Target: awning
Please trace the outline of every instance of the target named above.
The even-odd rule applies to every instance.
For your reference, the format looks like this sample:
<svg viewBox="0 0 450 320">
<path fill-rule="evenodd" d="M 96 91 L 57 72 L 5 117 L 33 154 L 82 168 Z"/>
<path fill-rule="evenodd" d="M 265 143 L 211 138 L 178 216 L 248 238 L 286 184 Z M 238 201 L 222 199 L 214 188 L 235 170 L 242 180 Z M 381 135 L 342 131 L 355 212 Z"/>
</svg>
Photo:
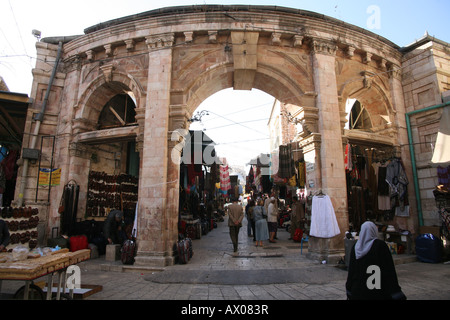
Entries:
<svg viewBox="0 0 450 320">
<path fill-rule="evenodd" d="M 440 121 L 440 125 L 437 137 L 432 159 L 431 161 L 432 165 L 445 167 L 450 165 L 450 107 L 448 106 L 443 108 L 442 116 Z"/>
</svg>

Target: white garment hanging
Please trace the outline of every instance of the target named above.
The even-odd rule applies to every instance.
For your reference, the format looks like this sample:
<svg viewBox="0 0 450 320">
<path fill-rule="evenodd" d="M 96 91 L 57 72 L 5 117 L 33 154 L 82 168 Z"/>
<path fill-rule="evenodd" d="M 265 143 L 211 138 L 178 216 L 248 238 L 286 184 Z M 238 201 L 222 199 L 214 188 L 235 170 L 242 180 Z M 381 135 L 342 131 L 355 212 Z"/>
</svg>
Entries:
<svg viewBox="0 0 450 320">
<path fill-rule="evenodd" d="M 135 212 L 135 216 L 133 225 L 132 234 L 135 238 L 137 238 L 137 234 L 138 222 L 137 224 L 138 216 L 138 201 L 136 204 Z"/>
<path fill-rule="evenodd" d="M 311 220 L 310 235 L 315 237 L 326 238 L 330 238 L 340 234 L 340 231 L 332 204 L 329 195 L 324 195 L 322 196 L 314 196 L 312 200 Z"/>
</svg>

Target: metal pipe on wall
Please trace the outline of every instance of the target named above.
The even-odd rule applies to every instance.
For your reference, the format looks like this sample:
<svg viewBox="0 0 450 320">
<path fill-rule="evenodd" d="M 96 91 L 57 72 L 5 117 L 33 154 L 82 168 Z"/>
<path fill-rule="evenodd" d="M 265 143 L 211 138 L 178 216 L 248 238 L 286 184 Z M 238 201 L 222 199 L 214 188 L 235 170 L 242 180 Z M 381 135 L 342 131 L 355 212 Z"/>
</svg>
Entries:
<svg viewBox="0 0 450 320">
<path fill-rule="evenodd" d="M 448 106 L 450 106 L 450 102 L 437 105 L 418 110 L 416 110 L 406 113 L 406 120 L 408 139 L 411 158 L 412 169 L 417 206 L 419 222 L 419 227 L 424 225 L 423 219 L 422 204 L 419 190 L 419 186 L 417 173 L 417 169 L 414 150 L 410 120 L 410 116 L 416 114 Z"/>
<path fill-rule="evenodd" d="M 61 55 L 62 51 L 62 42 L 60 41 L 58 45 L 58 49 L 56 58 L 55 62 L 49 82 L 41 109 L 41 111 L 36 118 L 36 122 L 30 146 L 30 150 L 35 148 L 39 131 L 47 105 L 51 87 L 52 87 Z M 29 159 L 22 159 L 24 160 L 23 164 L 21 180 L 19 192 L 18 205 L 19 207 L 23 206 L 23 195 L 25 188 L 26 183 L 26 179 L 28 172 L 29 163 Z"/>
</svg>

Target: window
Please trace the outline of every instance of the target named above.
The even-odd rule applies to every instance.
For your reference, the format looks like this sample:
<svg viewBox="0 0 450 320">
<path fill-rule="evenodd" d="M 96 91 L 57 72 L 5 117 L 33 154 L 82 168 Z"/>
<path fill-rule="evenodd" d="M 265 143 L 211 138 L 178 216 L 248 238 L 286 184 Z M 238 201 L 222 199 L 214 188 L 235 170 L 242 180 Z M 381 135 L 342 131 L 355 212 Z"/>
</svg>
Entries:
<svg viewBox="0 0 450 320">
<path fill-rule="evenodd" d="M 347 116 L 348 121 L 346 125 L 346 129 L 352 130 L 356 129 L 365 130 L 372 128 L 372 124 L 369 113 L 365 108 L 363 104 L 361 104 L 358 100 L 354 99 L 348 99 L 346 108 Z"/>
<path fill-rule="evenodd" d="M 114 97 L 104 106 L 99 118 L 99 124 L 98 122 L 99 129 L 103 129 L 107 128 L 124 126 L 136 123 L 135 116 L 135 104 L 132 98 L 127 94 L 119 94 Z"/>
</svg>

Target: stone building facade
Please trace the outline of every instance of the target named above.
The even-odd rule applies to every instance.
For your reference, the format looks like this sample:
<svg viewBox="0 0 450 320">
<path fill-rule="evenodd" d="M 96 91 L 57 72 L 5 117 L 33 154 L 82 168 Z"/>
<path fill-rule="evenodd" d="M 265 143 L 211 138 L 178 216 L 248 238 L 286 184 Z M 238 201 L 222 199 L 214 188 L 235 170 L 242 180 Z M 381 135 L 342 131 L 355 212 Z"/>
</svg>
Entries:
<svg viewBox="0 0 450 320">
<path fill-rule="evenodd" d="M 440 218 L 436 209 L 436 203 L 433 191 L 439 183 L 436 171 L 436 165 L 431 163 L 442 114 L 446 103 L 450 102 L 450 69 L 449 44 L 434 38 L 427 34 L 416 42 L 402 49 L 403 56 L 402 63 L 402 81 L 406 110 L 410 114 L 411 130 L 411 141 L 413 145 L 413 153 L 417 175 L 418 193 L 415 197 L 421 199 L 419 219 L 424 226 L 440 226 Z M 443 105 L 442 107 L 434 108 L 432 107 Z"/>
<path fill-rule="evenodd" d="M 350 141 L 358 143 L 365 142 L 393 149 L 403 160 L 409 180 L 413 180 L 405 118 L 408 108 L 421 107 L 411 103 L 416 96 L 406 89 L 412 86 L 403 81 L 404 63 L 415 64 L 414 50 L 405 54 L 395 44 L 373 33 L 320 14 L 294 9 L 266 6 L 235 6 L 207 5 L 166 8 L 108 21 L 86 29 L 84 35 L 43 39 L 36 44 L 37 59 L 31 95 L 33 106 L 29 109 L 24 146 L 32 144 L 33 132 L 40 136 L 52 136 L 55 141 L 54 150 L 50 141 L 44 141 L 42 146 L 43 164 L 53 161 L 54 166 L 61 169 L 61 181 L 59 186 L 38 190 L 38 201 L 35 202 L 37 167 L 31 163 L 20 167 L 18 184 L 24 186 L 16 191 L 17 202 L 40 206 L 42 229 L 48 235 L 59 222 L 58 207 L 64 185 L 74 180 L 80 188 L 78 218 L 85 216 L 90 170 L 101 167 L 116 173 L 124 170 L 130 151 L 139 153 L 138 217 L 138 242 L 137 265 L 162 266 L 173 264 L 173 246 L 178 239 L 179 159 L 183 140 L 176 130 L 188 128 L 190 119 L 201 102 L 214 93 L 227 88 L 239 90 L 259 89 L 273 96 L 295 113 L 302 126 L 296 137 L 306 160 L 311 163 L 307 175 L 315 190 L 321 190 L 330 196 L 342 234 L 331 239 L 316 239 L 310 242 L 310 251 L 313 257 L 327 258 L 343 254 L 343 233 L 349 229 L 344 161 L 345 145 Z M 352 97 L 363 104 L 371 122 L 370 130 L 345 130 L 346 116 L 346 101 Z M 119 95 L 132 97 L 132 103 L 120 103 L 118 110 L 110 101 Z M 405 223 L 413 231 L 417 226 L 417 214 L 413 203 L 411 217 Z M 432 98 L 422 97 L 427 104 L 438 100 L 440 88 L 432 87 Z M 125 120 L 127 107 L 134 108 L 135 118 Z M 55 59 L 59 61 L 53 81 L 49 89 Z M 448 54 L 443 50 L 442 61 L 448 61 Z"/>
</svg>

